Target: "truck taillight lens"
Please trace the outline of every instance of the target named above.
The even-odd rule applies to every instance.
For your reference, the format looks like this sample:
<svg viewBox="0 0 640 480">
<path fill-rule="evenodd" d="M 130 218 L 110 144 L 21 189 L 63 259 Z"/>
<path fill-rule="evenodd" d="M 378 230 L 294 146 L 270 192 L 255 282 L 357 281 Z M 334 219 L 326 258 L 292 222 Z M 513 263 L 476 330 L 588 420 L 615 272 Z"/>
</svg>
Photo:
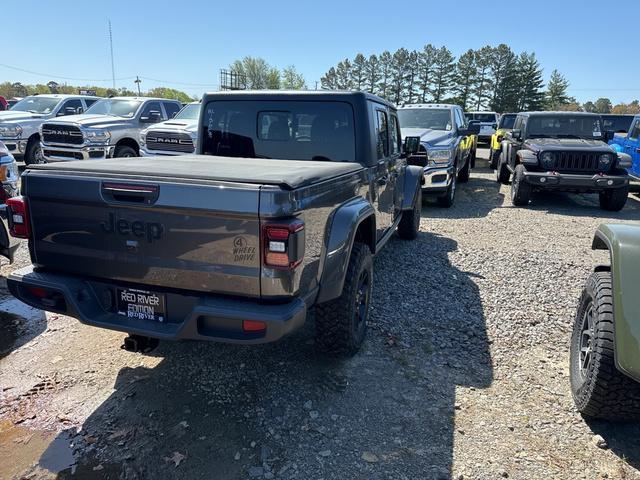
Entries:
<svg viewBox="0 0 640 480">
<path fill-rule="evenodd" d="M 25 196 L 20 196 L 16 197 L 12 197 L 6 201 L 10 234 L 16 238 L 29 238 L 30 234 L 29 214 L 27 202 Z"/>
<path fill-rule="evenodd" d="M 264 264 L 269 267 L 293 269 L 299 265 L 302 261 L 304 256 L 304 223 L 298 219 L 286 224 L 268 224 L 264 226 L 263 233 L 264 257 Z"/>
</svg>

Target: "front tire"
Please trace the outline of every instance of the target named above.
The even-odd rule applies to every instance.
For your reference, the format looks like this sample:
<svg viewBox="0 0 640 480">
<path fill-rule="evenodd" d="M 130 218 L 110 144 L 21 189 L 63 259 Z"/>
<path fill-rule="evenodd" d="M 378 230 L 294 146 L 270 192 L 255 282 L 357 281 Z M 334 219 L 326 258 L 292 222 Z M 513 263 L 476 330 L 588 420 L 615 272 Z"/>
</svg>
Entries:
<svg viewBox="0 0 640 480">
<path fill-rule="evenodd" d="M 502 151 L 498 157 L 496 172 L 496 181 L 503 185 L 509 185 L 510 173 L 505 161 L 503 161 L 503 156 Z"/>
<path fill-rule="evenodd" d="M 531 196 L 531 187 L 525 180 L 524 176 L 525 170 L 523 165 L 520 164 L 515 167 L 514 176 L 511 187 L 511 199 L 514 206 L 528 206 Z"/>
<path fill-rule="evenodd" d="M 627 201 L 629 190 L 629 186 L 619 188 L 606 190 L 599 193 L 599 200 L 600 206 L 603 210 L 612 211 L 619 211 L 623 209 Z"/>
<path fill-rule="evenodd" d="M 611 272 L 595 272 L 590 276 L 582 293 L 574 323 L 570 353 L 570 379 L 572 395 L 578 411 L 586 416 L 611 420 L 640 419 L 640 385 L 619 371 L 615 366 L 614 323 L 612 277 Z"/>
<path fill-rule="evenodd" d="M 115 148 L 114 154 L 114 158 L 124 158 L 137 157 L 139 156 L 135 149 L 131 147 L 124 145 L 120 145 Z"/>
<path fill-rule="evenodd" d="M 406 240 L 412 240 L 416 238 L 419 232 L 422 204 L 422 190 L 419 186 L 417 195 L 412 210 L 409 210 L 402 212 L 402 216 L 397 229 L 399 237 Z"/>
<path fill-rule="evenodd" d="M 460 171 L 458 174 L 458 180 L 460 183 L 464 183 L 468 182 L 470 177 L 471 164 L 471 160 L 472 159 L 468 158 L 464 166 Z"/>
<path fill-rule="evenodd" d="M 438 205 L 445 208 L 450 208 L 454 203 L 457 184 L 457 176 L 453 173 L 450 185 L 448 186 L 445 194 L 436 198 Z"/>
<path fill-rule="evenodd" d="M 341 295 L 332 301 L 316 305 L 316 345 L 323 351 L 339 356 L 350 356 L 356 353 L 364 341 L 366 334 L 373 279 L 373 263 L 371 251 L 367 245 L 362 243 L 354 243 L 352 249 Z"/>
<path fill-rule="evenodd" d="M 44 157 L 39 138 L 33 136 L 28 142 L 26 150 L 24 159 L 25 165 L 40 164 L 48 163 Z"/>
<path fill-rule="evenodd" d="M 493 171 L 497 168 L 500 156 L 502 151 L 498 150 L 494 151 L 492 148 L 490 151 L 490 167 Z"/>
</svg>

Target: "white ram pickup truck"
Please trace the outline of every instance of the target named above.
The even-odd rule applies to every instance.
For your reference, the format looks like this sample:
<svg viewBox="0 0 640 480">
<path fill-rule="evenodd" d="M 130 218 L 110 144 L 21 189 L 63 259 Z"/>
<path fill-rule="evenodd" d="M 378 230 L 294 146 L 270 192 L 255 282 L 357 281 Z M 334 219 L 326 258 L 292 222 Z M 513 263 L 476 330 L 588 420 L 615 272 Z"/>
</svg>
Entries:
<svg viewBox="0 0 640 480">
<path fill-rule="evenodd" d="M 192 102 L 183 107 L 174 118 L 151 126 L 143 130 L 140 134 L 140 156 L 146 156 L 164 155 L 173 156 L 194 153 L 197 142 L 198 123 L 200 114 L 200 102 Z"/>
</svg>

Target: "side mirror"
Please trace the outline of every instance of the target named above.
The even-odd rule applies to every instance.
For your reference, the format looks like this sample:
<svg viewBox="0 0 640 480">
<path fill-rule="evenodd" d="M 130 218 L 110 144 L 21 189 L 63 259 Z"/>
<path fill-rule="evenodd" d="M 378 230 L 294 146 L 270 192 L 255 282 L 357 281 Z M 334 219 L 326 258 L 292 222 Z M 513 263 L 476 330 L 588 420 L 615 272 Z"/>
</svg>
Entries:
<svg viewBox="0 0 640 480">
<path fill-rule="evenodd" d="M 419 151 L 421 143 L 421 137 L 417 136 L 407 136 L 404 140 L 404 151 L 405 155 L 409 156 L 417 154 Z"/>
<path fill-rule="evenodd" d="M 162 119 L 161 113 L 157 111 L 150 111 L 148 115 L 149 116 L 144 116 L 140 118 L 140 122 L 143 123 L 159 123 Z"/>
<path fill-rule="evenodd" d="M 606 130 L 604 133 L 604 141 L 608 143 L 610 141 L 614 139 L 615 135 L 616 132 L 612 130 Z"/>
<path fill-rule="evenodd" d="M 494 130 L 498 128 L 498 124 L 497 123 L 494 123 L 493 122 L 492 127 Z"/>
<path fill-rule="evenodd" d="M 522 132 L 522 131 L 518 129 L 518 130 L 515 129 L 508 133 L 513 140 L 521 140 Z"/>
<path fill-rule="evenodd" d="M 471 120 L 468 124 L 466 128 L 464 128 L 458 129 L 458 134 L 462 136 L 477 135 L 480 133 L 480 122 L 476 120 Z"/>
</svg>

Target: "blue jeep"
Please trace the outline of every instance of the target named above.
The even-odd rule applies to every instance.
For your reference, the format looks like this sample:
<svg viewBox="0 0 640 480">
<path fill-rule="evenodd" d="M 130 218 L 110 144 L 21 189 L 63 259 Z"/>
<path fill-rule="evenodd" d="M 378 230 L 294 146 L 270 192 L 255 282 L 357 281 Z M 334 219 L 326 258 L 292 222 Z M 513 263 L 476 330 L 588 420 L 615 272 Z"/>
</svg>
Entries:
<svg viewBox="0 0 640 480">
<path fill-rule="evenodd" d="M 618 153 L 626 153 L 632 157 L 632 167 L 628 169 L 628 173 L 637 179 L 640 179 L 640 115 L 636 115 L 633 120 L 627 136 L 616 135 L 608 142 Z"/>
</svg>

